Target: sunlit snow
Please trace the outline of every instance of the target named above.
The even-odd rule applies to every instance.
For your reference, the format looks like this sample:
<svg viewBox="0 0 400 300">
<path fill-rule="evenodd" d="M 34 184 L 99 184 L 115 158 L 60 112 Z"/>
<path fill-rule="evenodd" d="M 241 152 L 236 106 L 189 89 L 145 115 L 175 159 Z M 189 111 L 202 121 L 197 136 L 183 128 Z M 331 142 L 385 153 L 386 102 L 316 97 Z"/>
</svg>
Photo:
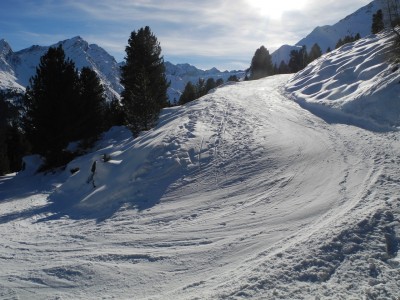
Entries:
<svg viewBox="0 0 400 300">
<path fill-rule="evenodd" d="M 397 90 L 389 84 L 373 93 L 367 87 L 393 76 L 388 65 L 381 67 L 382 39 L 371 37 L 325 56 L 298 75 L 274 76 L 260 80 L 226 85 L 187 106 L 164 109 L 157 127 L 133 139 L 125 127 L 115 127 L 106 133 L 91 152 L 72 161 L 65 170 L 53 173 L 32 175 L 32 169 L 40 162 L 36 156 L 27 157 L 27 171 L 0 177 L 0 298 L 13 299 L 279 299 L 397 299 L 400 288 L 399 236 L 400 192 L 400 135 L 391 125 L 391 110 L 380 109 L 382 120 L 363 114 L 361 125 L 375 130 L 362 129 L 351 121 L 364 111 L 351 106 L 352 100 L 378 105 L 389 95 L 397 98 Z M 320 97 L 322 92 L 341 96 L 334 99 Z M 355 89 L 351 91 L 341 86 L 356 83 Z M 91 167 L 96 160 L 96 171 L 91 179 Z M 343 70 L 342 78 L 330 70 Z M 349 118 L 343 118 L 342 109 Z"/>
</svg>

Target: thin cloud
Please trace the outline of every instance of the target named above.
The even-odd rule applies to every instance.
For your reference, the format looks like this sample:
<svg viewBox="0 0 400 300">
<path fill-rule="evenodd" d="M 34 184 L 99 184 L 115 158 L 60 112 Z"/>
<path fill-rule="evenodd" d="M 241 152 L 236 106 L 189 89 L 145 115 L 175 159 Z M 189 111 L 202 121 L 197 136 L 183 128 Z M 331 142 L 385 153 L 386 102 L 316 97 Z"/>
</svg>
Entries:
<svg viewBox="0 0 400 300">
<path fill-rule="evenodd" d="M 71 0 L 67 1 L 49 0 L 4 0 L 1 5 L 7 9 L 0 11 L 0 24 L 4 24 L 4 34 L 0 28 L 0 33 L 20 40 L 24 32 L 31 32 L 24 39 L 32 39 L 31 44 L 41 44 L 48 45 L 57 41 L 79 35 L 87 39 L 89 43 L 95 43 L 109 51 L 119 61 L 125 57 L 125 47 L 131 32 L 149 24 L 161 44 L 165 57 L 188 59 L 196 56 L 196 63 L 200 57 L 204 58 L 203 66 L 208 66 L 207 58 L 214 64 L 217 58 L 224 62 L 216 66 L 220 68 L 230 68 L 225 63 L 235 61 L 237 65 L 250 60 L 256 49 L 263 44 L 271 51 L 284 44 L 294 44 L 306 35 L 317 26 L 332 24 L 366 4 L 370 0 L 357 0 L 349 2 L 342 0 L 311 0 L 305 1 L 303 10 L 294 10 L 290 6 L 277 17 L 272 18 L 246 0 L 206 0 L 202 1 L 190 0 L 163 1 L 157 0 L 99 0 L 95 2 L 87 0 Z M 7 18 L 9 14 L 18 25 L 13 26 Z M 260 0 L 259 5 L 265 3 Z"/>
</svg>

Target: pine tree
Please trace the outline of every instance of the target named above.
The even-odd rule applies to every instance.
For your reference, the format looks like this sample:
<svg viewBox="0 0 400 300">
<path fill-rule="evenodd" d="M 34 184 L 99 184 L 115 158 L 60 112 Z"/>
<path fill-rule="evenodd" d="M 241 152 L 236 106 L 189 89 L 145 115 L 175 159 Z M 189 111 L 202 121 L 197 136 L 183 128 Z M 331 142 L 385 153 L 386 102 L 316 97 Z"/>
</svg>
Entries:
<svg viewBox="0 0 400 300">
<path fill-rule="evenodd" d="M 81 141 L 83 146 L 88 146 L 94 141 L 104 128 L 104 120 L 105 100 L 103 96 L 103 89 L 95 72 L 88 68 L 82 68 L 80 76 L 73 61 L 65 58 L 65 54 L 61 45 L 56 48 L 51 47 L 46 54 L 42 56 L 35 76 L 31 78 L 24 100 L 25 115 L 22 125 L 32 146 L 33 152 L 42 155 L 46 160 L 45 169 L 61 166 L 65 164 L 77 154 L 64 151 L 69 143 L 75 141 Z"/>
<path fill-rule="evenodd" d="M 361 37 L 361 36 L 358 32 L 354 37 L 350 35 L 345 36 L 343 39 L 340 38 L 337 43 L 335 47 L 335 49 L 336 49 L 348 43 L 351 43 L 356 41 L 360 39 Z"/>
<path fill-rule="evenodd" d="M 271 55 L 270 55 L 268 50 L 263 46 L 262 46 L 258 49 L 257 49 L 252 59 L 251 65 L 250 68 L 250 79 L 253 80 L 259 79 L 264 77 L 273 75 L 274 73 L 274 67 L 273 67 Z"/>
<path fill-rule="evenodd" d="M 22 164 L 22 157 L 27 154 L 29 150 L 29 146 L 21 129 L 20 122 L 20 113 L 21 108 L 19 107 L 21 95 L 14 91 L 8 90 L 4 91 L 0 91 L 0 176 L 6 173 L 20 171 Z"/>
<path fill-rule="evenodd" d="M 222 78 L 218 78 L 216 81 L 216 85 L 217 87 L 223 84 L 224 83 L 224 79 Z M 231 74 L 230 78 L 232 76 Z M 229 82 L 229 77 L 228 80 Z M 234 74 L 233 76 L 235 76 Z"/>
<path fill-rule="evenodd" d="M 126 117 L 123 109 L 121 105 L 119 100 L 115 97 L 108 103 L 106 103 L 105 120 L 105 129 L 111 128 L 113 126 L 120 126 L 124 124 L 125 122 Z"/>
<path fill-rule="evenodd" d="M 317 59 L 322 56 L 322 51 L 320 47 L 316 42 L 312 47 L 309 54 L 308 58 L 309 62 L 311 62 Z"/>
<path fill-rule="evenodd" d="M 104 89 L 100 82 L 100 80 L 95 71 L 87 67 L 83 67 L 79 75 L 80 93 L 80 99 L 79 104 L 81 108 L 77 114 L 77 127 L 80 131 L 79 138 L 84 139 L 90 143 L 94 141 L 105 128 L 105 124 L 104 120 L 105 118 L 106 102 L 104 96 Z"/>
<path fill-rule="evenodd" d="M 202 96 L 206 95 L 206 82 L 204 78 L 199 78 L 197 83 L 196 86 L 196 95 L 195 99 L 202 97 Z"/>
<path fill-rule="evenodd" d="M 290 72 L 290 70 L 288 66 L 285 62 L 286 61 L 282 60 L 278 68 L 278 73 L 281 74 L 289 74 Z"/>
<path fill-rule="evenodd" d="M 179 105 L 183 105 L 183 104 L 187 103 L 196 99 L 196 89 L 194 85 L 189 81 L 186 85 L 182 94 L 179 100 Z"/>
<path fill-rule="evenodd" d="M 238 75 L 230 75 L 227 80 L 229 82 L 239 82 L 239 80 L 237 76 Z"/>
<path fill-rule="evenodd" d="M 206 94 L 211 90 L 215 88 L 216 88 L 216 83 L 214 78 L 208 78 L 206 82 L 205 87 Z"/>
<path fill-rule="evenodd" d="M 383 14 L 382 10 L 380 8 L 374 15 L 373 13 L 372 22 L 372 26 L 371 31 L 373 34 L 377 34 L 378 33 L 384 29 Z"/>
<path fill-rule="evenodd" d="M 299 50 L 292 50 L 290 53 L 290 59 L 288 64 L 290 71 L 290 72 L 294 73 L 299 71 L 303 69 L 307 66 L 308 62 L 308 56 L 306 47 L 305 45 Z"/>
<path fill-rule="evenodd" d="M 61 46 L 54 48 L 51 47 L 45 55 L 41 57 L 35 76 L 31 78 L 30 83 L 27 89 L 24 103 L 26 111 L 24 123 L 25 130 L 35 152 L 45 157 L 48 167 L 60 166 L 66 162 L 66 157 L 62 153 L 68 142 L 76 140 L 78 132 L 74 123 L 79 105 L 79 91 L 78 86 L 79 78 L 78 73 L 73 62 L 69 59 L 65 60 L 65 54 Z"/>
<path fill-rule="evenodd" d="M 150 129 L 155 123 L 162 108 L 167 107 L 168 103 L 167 91 L 169 84 L 166 79 L 164 61 L 161 55 L 161 47 L 157 39 L 148 26 L 132 32 L 126 48 L 126 63 L 121 69 L 121 83 L 124 87 L 124 91 L 121 93 L 122 98 L 121 102 L 127 118 L 127 122 L 133 133 L 137 135 L 140 131 Z"/>
<path fill-rule="evenodd" d="M 10 168 L 8 156 L 7 134 L 7 127 L 8 105 L 5 98 L 5 94 L 1 91 L 0 92 L 0 175 L 3 175 L 10 172 Z"/>
</svg>

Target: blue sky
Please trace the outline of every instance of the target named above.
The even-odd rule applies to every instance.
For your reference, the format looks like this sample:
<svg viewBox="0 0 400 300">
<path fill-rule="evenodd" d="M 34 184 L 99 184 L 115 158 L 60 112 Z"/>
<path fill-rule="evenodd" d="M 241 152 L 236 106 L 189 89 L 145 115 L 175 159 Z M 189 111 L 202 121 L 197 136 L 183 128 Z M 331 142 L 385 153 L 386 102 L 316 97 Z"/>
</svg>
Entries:
<svg viewBox="0 0 400 300">
<path fill-rule="evenodd" d="M 256 49 L 262 45 L 266 46 L 271 52 L 283 44 L 294 44 L 309 33 L 317 26 L 333 24 L 362 6 L 368 4 L 371 0 L 272 0 L 172 0 L 166 1 L 155 0 L 0 0 L 0 39 L 5 38 L 15 52 L 35 44 L 47 46 L 78 35 L 90 43 L 98 44 L 120 61 L 124 59 L 126 45 L 131 32 L 147 25 L 150 27 L 160 42 L 165 60 L 175 63 L 189 63 L 203 69 L 216 67 L 222 70 L 242 69 L 247 67 Z"/>
</svg>

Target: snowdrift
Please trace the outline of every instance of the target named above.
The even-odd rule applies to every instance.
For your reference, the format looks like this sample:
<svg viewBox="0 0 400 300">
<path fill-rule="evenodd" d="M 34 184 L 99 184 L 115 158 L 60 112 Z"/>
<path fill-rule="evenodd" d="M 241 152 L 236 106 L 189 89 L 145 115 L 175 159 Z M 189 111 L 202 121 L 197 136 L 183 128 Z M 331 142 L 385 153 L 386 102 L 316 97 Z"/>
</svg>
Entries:
<svg viewBox="0 0 400 300">
<path fill-rule="evenodd" d="M 286 86 L 286 90 L 294 96 L 295 100 L 304 106 L 325 117 L 333 112 L 339 113 L 345 122 L 369 128 L 373 127 L 400 126 L 400 71 L 398 63 L 390 63 L 389 61 L 393 38 L 393 33 L 388 31 L 377 35 L 372 35 L 353 43 L 347 44 L 313 62 L 304 69 L 293 76 Z M 338 115 L 333 118 L 338 120 Z M 330 108 L 334 110 L 325 109 Z"/>
</svg>

